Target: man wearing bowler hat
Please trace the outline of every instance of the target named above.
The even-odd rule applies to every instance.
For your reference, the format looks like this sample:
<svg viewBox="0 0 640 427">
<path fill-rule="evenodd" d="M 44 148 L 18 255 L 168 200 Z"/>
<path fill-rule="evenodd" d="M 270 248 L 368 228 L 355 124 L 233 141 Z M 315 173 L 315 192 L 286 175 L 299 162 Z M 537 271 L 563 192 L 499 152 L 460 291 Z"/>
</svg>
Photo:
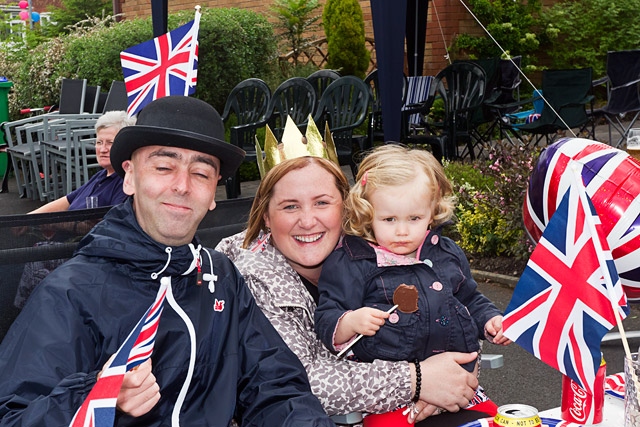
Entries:
<svg viewBox="0 0 640 427">
<path fill-rule="evenodd" d="M 204 102 L 189 97 L 170 96 L 152 102 L 139 113 L 136 125 L 120 130 L 111 149 L 111 163 L 124 180 L 124 190 L 131 198 L 109 211 L 103 220 L 81 241 L 74 257 L 50 274 L 34 292 L 0 346 L 0 426 L 67 426 L 115 353 L 164 288 L 166 293 L 151 358 L 126 373 L 116 401 L 115 426 L 228 426 L 234 419 L 239 425 L 262 426 L 333 426 L 315 397 L 311 394 L 304 369 L 257 307 L 240 274 L 225 256 L 202 247 L 194 233 L 208 210 L 214 209 L 217 182 L 230 176 L 244 159 L 244 151 L 224 141 L 224 126 L 217 111 Z"/>
</svg>

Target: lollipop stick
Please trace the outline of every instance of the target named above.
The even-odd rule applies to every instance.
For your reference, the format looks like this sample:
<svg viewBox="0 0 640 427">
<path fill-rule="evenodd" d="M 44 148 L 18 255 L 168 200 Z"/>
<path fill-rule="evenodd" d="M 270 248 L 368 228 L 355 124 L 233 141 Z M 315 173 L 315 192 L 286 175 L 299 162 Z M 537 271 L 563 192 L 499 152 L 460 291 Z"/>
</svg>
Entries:
<svg viewBox="0 0 640 427">
<path fill-rule="evenodd" d="M 355 339 L 348 344 L 345 348 L 338 353 L 337 357 L 340 358 L 356 343 L 364 336 L 362 334 L 358 334 Z M 396 304 L 388 310 L 387 311 L 386 313 L 390 314 L 397 309 L 398 305 L 399 304 Z"/>
</svg>

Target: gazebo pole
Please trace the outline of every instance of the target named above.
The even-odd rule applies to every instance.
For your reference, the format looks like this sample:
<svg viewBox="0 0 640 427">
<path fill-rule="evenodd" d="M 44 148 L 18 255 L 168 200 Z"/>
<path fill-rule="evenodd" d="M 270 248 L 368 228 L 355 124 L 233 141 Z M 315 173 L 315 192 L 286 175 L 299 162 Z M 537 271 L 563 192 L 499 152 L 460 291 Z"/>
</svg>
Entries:
<svg viewBox="0 0 640 427">
<path fill-rule="evenodd" d="M 152 12 L 153 33 L 154 37 L 159 37 L 167 32 L 168 24 L 168 0 L 151 0 Z"/>
<path fill-rule="evenodd" d="M 407 0 L 390 1 L 386 0 L 370 0 L 376 48 L 379 90 L 384 128 L 384 136 L 385 142 L 399 142 L 401 135 L 401 117 L 403 82 L 404 56 L 404 43 L 407 14 Z"/>
</svg>

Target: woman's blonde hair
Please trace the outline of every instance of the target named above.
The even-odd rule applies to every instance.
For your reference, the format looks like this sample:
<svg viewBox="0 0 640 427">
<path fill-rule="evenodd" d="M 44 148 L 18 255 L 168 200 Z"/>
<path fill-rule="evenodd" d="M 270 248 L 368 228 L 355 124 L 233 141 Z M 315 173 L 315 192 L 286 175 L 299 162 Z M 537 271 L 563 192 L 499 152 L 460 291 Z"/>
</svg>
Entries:
<svg viewBox="0 0 640 427">
<path fill-rule="evenodd" d="M 372 150 L 363 160 L 359 167 L 355 183 L 345 201 L 345 214 L 343 222 L 344 231 L 349 234 L 359 236 L 373 243 L 377 243 L 372 228 L 374 209 L 369 200 L 372 192 L 381 187 L 389 187 L 402 185 L 415 179 L 421 171 L 426 177 L 424 182 L 433 199 L 433 211 L 432 226 L 437 226 L 453 218 L 455 203 L 452 186 L 445 174 L 443 167 L 430 152 L 419 149 L 412 149 L 400 144 L 386 144 Z"/>
<path fill-rule="evenodd" d="M 258 188 L 250 211 L 247 229 L 243 245 L 245 249 L 249 247 L 250 243 L 258 236 L 261 230 L 266 232 L 266 227 L 264 218 L 273 195 L 273 188 L 285 175 L 294 170 L 302 169 L 310 165 L 315 164 L 319 166 L 328 172 L 333 175 L 336 187 L 339 191 L 343 201 L 349 192 L 349 184 L 341 169 L 336 164 L 329 160 L 319 157 L 305 156 L 286 160 L 272 168 L 262 180 Z"/>
</svg>

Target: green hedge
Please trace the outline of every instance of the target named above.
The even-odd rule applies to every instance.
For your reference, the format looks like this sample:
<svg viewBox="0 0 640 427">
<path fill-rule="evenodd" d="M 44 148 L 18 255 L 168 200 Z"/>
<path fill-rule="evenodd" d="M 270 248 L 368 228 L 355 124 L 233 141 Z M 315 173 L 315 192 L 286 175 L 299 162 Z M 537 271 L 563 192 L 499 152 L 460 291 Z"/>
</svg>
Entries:
<svg viewBox="0 0 640 427">
<path fill-rule="evenodd" d="M 10 99 L 10 110 L 12 118 L 18 118 L 18 110 L 21 108 L 57 104 L 61 78 L 86 78 L 89 84 L 108 89 L 112 80 L 123 80 L 119 54 L 122 50 L 152 38 L 153 34 L 151 18 L 122 21 L 118 24 L 107 19 L 88 29 L 81 29 L 72 34 L 51 39 L 30 50 L 26 48 L 13 50 L 5 46 L 0 52 L 0 73 L 15 83 Z M 249 77 L 257 77 L 272 81 L 276 62 L 276 41 L 271 24 L 261 15 L 248 10 L 215 8 L 203 10 L 199 36 L 199 64 L 196 97 L 205 100 L 221 111 L 228 94 L 237 83 Z M 169 30 L 174 29 L 194 18 L 194 13 L 190 11 L 169 15 Z"/>
</svg>

